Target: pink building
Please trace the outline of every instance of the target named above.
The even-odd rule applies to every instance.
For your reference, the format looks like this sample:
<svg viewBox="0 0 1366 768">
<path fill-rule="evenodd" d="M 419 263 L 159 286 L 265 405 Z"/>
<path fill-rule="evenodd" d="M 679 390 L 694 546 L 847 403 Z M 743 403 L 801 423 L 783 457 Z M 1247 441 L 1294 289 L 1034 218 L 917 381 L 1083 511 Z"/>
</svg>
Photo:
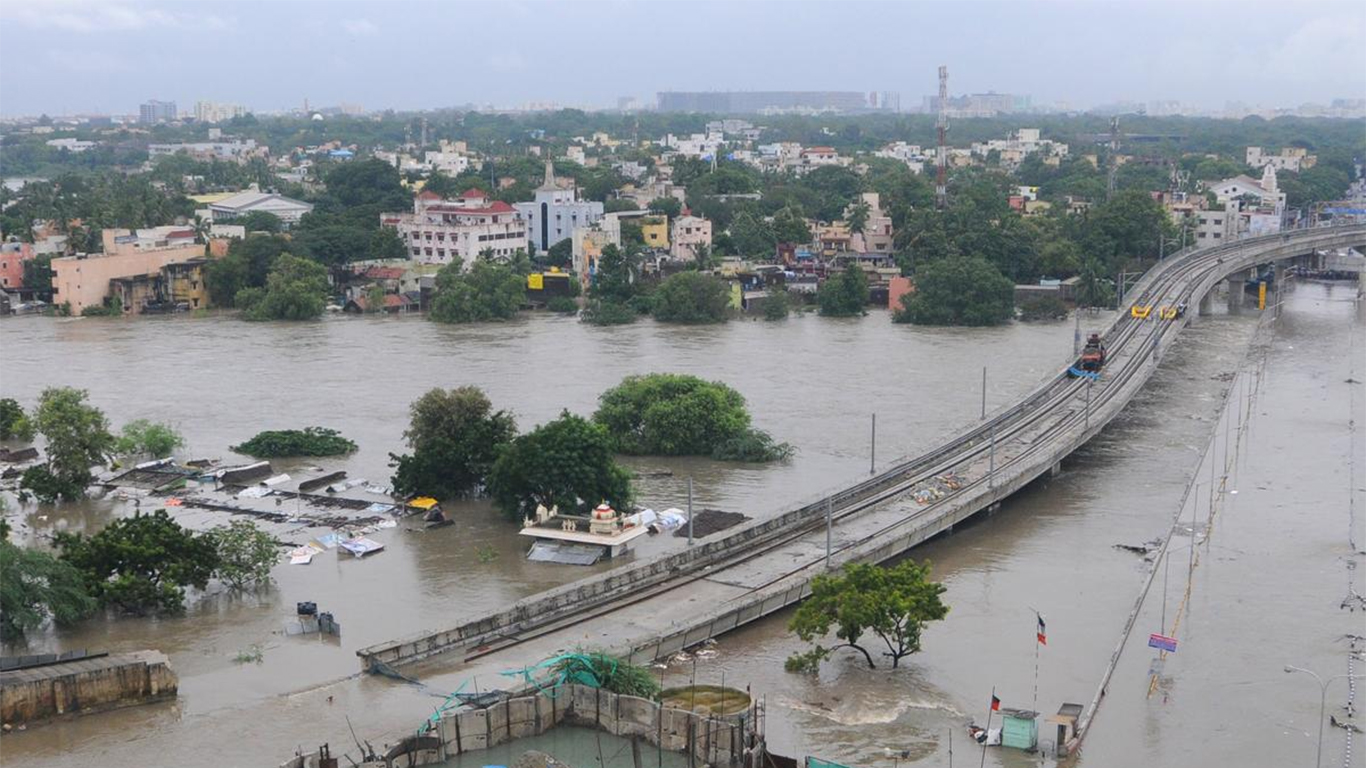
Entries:
<svg viewBox="0 0 1366 768">
<path fill-rule="evenodd" d="M 0 289 L 9 292 L 24 288 L 23 273 L 24 262 L 34 258 L 35 254 L 31 243 L 15 242 L 0 243 Z"/>
</svg>

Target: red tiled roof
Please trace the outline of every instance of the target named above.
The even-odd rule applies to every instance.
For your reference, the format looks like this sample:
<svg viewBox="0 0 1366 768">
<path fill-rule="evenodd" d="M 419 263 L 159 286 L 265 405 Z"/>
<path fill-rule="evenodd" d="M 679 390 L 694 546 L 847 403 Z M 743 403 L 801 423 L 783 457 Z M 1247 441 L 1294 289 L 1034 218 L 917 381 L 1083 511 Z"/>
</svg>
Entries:
<svg viewBox="0 0 1366 768">
<path fill-rule="evenodd" d="M 372 266 L 364 271 L 364 275 L 367 279 L 384 280 L 390 280 L 401 279 L 405 272 L 404 268 L 394 267 Z"/>
<path fill-rule="evenodd" d="M 457 199 L 480 198 L 485 198 L 489 195 L 483 191 L 477 188 L 470 188 L 461 194 Z"/>
<path fill-rule="evenodd" d="M 438 194 L 428 190 L 424 190 L 416 196 L 420 200 L 440 200 L 443 198 Z"/>
</svg>

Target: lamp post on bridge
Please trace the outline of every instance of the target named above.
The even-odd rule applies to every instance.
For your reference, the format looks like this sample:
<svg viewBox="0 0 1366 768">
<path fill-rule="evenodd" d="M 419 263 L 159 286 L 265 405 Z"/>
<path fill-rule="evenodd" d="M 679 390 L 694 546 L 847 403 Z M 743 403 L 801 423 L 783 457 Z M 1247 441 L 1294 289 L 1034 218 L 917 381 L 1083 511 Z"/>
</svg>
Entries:
<svg viewBox="0 0 1366 768">
<path fill-rule="evenodd" d="M 1362 679 L 1365 675 L 1342 674 L 1325 679 L 1311 670 L 1287 664 L 1284 668 L 1285 673 L 1293 673 L 1297 672 L 1310 675 L 1317 681 L 1321 689 L 1321 695 L 1317 749 L 1316 754 L 1315 768 L 1320 768 L 1321 764 L 1323 728 L 1326 700 L 1326 688 L 1334 681 L 1340 679 Z"/>
</svg>

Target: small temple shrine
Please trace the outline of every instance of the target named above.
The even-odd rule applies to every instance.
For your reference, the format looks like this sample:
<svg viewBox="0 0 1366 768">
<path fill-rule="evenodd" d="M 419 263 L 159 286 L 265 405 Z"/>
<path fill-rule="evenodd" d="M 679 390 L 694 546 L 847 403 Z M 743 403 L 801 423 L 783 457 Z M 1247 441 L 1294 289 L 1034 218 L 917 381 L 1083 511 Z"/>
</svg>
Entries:
<svg viewBox="0 0 1366 768">
<path fill-rule="evenodd" d="M 627 525 L 624 516 L 604 501 L 592 510 L 587 516 L 561 514 L 556 506 L 548 510 L 542 505 L 538 505 L 535 518 L 526 520 L 520 534 L 537 539 L 528 557 L 533 560 L 582 564 L 590 564 L 603 557 L 617 557 L 627 552 L 631 541 L 647 533 L 647 527 L 640 525 Z"/>
</svg>

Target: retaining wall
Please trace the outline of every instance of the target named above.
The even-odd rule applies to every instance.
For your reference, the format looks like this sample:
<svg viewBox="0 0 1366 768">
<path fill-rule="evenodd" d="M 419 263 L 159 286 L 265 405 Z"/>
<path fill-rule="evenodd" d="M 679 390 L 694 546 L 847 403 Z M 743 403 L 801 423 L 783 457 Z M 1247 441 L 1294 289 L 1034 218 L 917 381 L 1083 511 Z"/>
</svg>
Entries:
<svg viewBox="0 0 1366 768">
<path fill-rule="evenodd" d="M 131 653 L 0 673 L 0 720 L 10 725 L 42 720 L 62 715 L 104 710 L 176 697 L 179 680 L 165 655 L 154 650 Z"/>
</svg>

